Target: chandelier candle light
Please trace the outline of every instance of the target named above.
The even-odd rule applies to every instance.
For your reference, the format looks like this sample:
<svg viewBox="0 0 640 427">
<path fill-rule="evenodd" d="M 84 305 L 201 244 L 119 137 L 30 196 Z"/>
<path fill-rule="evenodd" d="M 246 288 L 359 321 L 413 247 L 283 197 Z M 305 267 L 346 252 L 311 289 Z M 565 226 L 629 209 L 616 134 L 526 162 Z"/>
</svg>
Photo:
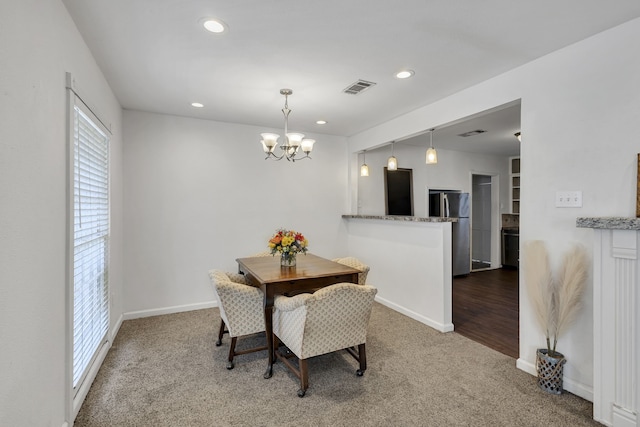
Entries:
<svg viewBox="0 0 640 427">
<path fill-rule="evenodd" d="M 274 152 L 278 144 L 278 139 L 280 135 L 272 133 L 261 133 L 262 140 L 260 141 L 266 154 L 265 160 L 269 158 L 276 160 L 286 159 L 293 162 L 310 157 L 309 155 L 313 148 L 315 141 L 314 139 L 304 139 L 305 135 L 300 133 L 288 133 L 288 117 L 291 111 L 288 107 L 288 96 L 292 94 L 292 89 L 281 89 L 279 93 L 285 96 L 285 104 L 282 110 L 284 117 L 284 133 L 285 137 L 283 143 L 280 147 L 283 151 L 282 155 L 278 156 Z M 300 149 L 305 153 L 305 156 L 296 159 Z"/>
<path fill-rule="evenodd" d="M 306 254 L 308 247 L 308 241 L 302 234 L 293 230 L 278 229 L 269 241 L 268 245 L 272 255 L 280 252 L 280 259 L 281 267 L 296 267 L 296 257 L 299 252 Z"/>
</svg>

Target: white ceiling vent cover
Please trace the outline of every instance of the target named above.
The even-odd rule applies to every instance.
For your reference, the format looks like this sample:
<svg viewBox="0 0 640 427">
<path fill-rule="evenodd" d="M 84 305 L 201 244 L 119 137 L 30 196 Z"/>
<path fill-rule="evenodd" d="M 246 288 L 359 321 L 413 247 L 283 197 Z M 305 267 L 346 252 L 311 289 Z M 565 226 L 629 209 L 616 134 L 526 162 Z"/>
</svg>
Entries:
<svg viewBox="0 0 640 427">
<path fill-rule="evenodd" d="M 376 83 L 368 81 L 362 80 L 358 80 L 343 90 L 343 92 L 349 94 L 356 95 L 369 88 L 375 85 L 376 85 Z"/>
</svg>

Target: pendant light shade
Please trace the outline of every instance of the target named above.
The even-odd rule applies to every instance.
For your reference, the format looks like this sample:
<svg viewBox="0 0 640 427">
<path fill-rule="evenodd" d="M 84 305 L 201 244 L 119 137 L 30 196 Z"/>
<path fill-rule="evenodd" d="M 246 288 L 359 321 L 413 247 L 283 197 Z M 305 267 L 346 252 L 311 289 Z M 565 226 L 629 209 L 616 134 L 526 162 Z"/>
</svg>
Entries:
<svg viewBox="0 0 640 427">
<path fill-rule="evenodd" d="M 396 158 L 394 157 L 393 152 L 394 146 L 394 142 L 392 142 L 392 153 L 391 157 L 388 158 L 387 166 L 387 170 L 392 171 L 396 171 L 398 167 L 398 163 Z"/>
<path fill-rule="evenodd" d="M 367 151 L 363 152 L 363 163 L 361 167 L 360 168 L 360 176 L 364 177 L 369 176 L 369 169 L 367 164 L 366 163 L 366 152 Z"/>
<path fill-rule="evenodd" d="M 431 147 L 427 150 L 426 155 L 426 164 L 437 164 L 437 154 L 436 150 L 432 147 Z"/>
<path fill-rule="evenodd" d="M 430 129 L 430 147 L 427 149 L 426 154 L 426 164 L 437 164 L 437 153 L 434 147 L 433 146 L 433 140 L 432 136 L 434 129 Z"/>
</svg>

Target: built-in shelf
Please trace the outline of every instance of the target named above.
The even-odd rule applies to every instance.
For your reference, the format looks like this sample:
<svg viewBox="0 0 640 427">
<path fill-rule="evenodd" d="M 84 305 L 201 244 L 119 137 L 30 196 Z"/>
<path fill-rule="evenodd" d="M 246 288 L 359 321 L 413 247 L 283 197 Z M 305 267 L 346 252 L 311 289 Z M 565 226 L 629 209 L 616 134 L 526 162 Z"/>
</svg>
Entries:
<svg viewBox="0 0 640 427">
<path fill-rule="evenodd" d="M 510 193 L 510 201 L 511 213 L 516 214 L 520 214 L 520 157 L 509 157 Z"/>
</svg>

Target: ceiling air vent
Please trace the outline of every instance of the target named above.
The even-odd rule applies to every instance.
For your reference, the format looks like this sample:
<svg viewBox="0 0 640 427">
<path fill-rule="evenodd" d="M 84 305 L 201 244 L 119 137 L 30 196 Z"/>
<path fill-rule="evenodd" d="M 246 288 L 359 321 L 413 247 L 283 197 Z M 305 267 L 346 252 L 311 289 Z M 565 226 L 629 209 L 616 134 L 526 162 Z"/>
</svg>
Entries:
<svg viewBox="0 0 640 427">
<path fill-rule="evenodd" d="M 343 92 L 349 94 L 356 95 L 369 88 L 375 85 L 376 85 L 376 83 L 363 80 L 358 80 L 343 90 Z"/>
<path fill-rule="evenodd" d="M 479 129 L 475 130 L 463 133 L 458 135 L 458 136 L 463 137 L 468 137 L 484 133 L 487 131 L 485 130 L 484 130 Z"/>
</svg>

